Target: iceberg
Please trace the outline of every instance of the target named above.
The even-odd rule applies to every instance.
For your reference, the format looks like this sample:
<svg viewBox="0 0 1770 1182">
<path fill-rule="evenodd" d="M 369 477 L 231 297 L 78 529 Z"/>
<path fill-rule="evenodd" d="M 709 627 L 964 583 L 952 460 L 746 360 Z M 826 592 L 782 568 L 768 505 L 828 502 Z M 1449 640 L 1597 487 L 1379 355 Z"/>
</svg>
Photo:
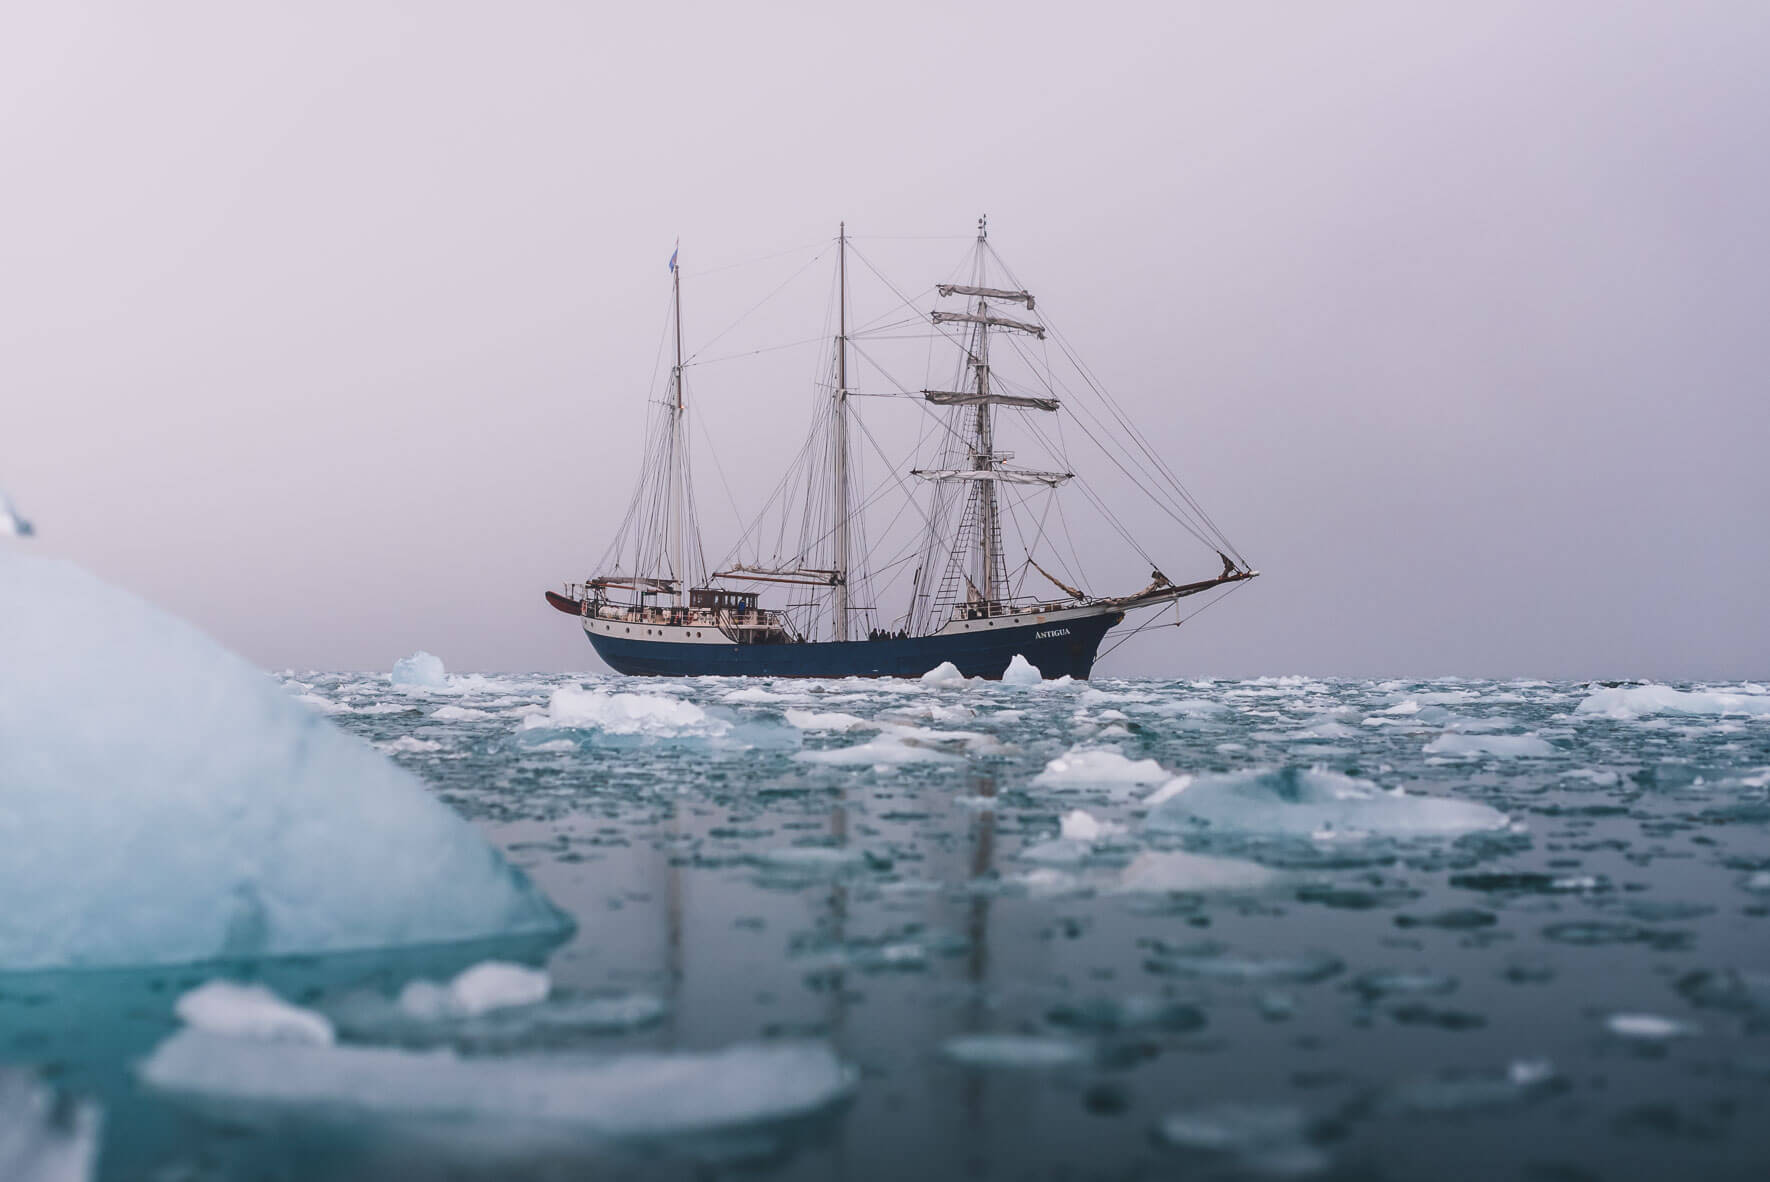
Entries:
<svg viewBox="0 0 1770 1182">
<path fill-rule="evenodd" d="M 1043 678 L 1039 669 L 1031 664 L 1024 656 L 1015 653 L 1001 679 L 1003 685 L 1030 686 L 1042 684 Z"/>
<path fill-rule="evenodd" d="M 396 661 L 390 675 L 390 683 L 395 686 L 436 689 L 446 687 L 448 683 L 445 667 L 441 659 L 425 651 L 419 651 L 410 656 Z"/>
<path fill-rule="evenodd" d="M 1200 830 L 1302 837 L 1346 831 L 1387 836 L 1447 836 L 1506 827 L 1508 816 L 1481 803 L 1383 790 L 1369 781 L 1321 769 L 1288 768 L 1200 776 L 1189 785 L 1152 808 L 1143 825 L 1152 832 L 1196 832 Z"/>
<path fill-rule="evenodd" d="M 314 954 L 564 933 L 571 922 L 416 778 L 296 701 L 273 680 L 184 623 L 66 562 L 0 551 L 0 784 L 7 786 L 0 835 L 9 854 L 0 865 L 0 971 L 168 964 Z"/>
</svg>

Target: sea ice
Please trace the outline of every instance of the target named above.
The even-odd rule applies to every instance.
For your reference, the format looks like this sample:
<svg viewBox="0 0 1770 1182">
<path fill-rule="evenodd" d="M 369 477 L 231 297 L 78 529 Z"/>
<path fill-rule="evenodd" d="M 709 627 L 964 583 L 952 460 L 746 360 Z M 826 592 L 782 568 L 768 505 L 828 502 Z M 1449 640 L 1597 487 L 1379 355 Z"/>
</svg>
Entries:
<svg viewBox="0 0 1770 1182">
<path fill-rule="evenodd" d="M 1015 1069 L 1048 1069 L 1083 1063 L 1088 1054 L 1084 1045 L 1070 1039 L 1006 1034 L 977 1034 L 951 1038 L 942 1044 L 942 1054 L 955 1062 L 972 1067 Z"/>
<path fill-rule="evenodd" d="M 728 734 L 732 723 L 711 715 L 698 705 L 678 698 L 653 694 L 601 691 L 566 685 L 551 692 L 546 714 L 524 717 L 521 729 L 550 729 L 591 730 L 614 736 L 650 738 L 715 738 Z"/>
<path fill-rule="evenodd" d="M 16 1067 L 0 1068 L 0 1177 L 9 1182 L 86 1182 L 95 1176 L 102 1124 L 99 1106 L 90 1102 L 65 1103 L 29 1073 Z"/>
<path fill-rule="evenodd" d="M 441 659 L 427 652 L 420 651 L 408 657 L 396 660 L 390 676 L 391 685 L 419 688 L 442 688 L 447 686 L 448 681 L 444 665 Z"/>
<path fill-rule="evenodd" d="M 1169 779 L 1170 775 L 1153 759 L 1134 761 L 1116 751 L 1105 749 L 1074 748 L 1057 758 L 1050 760 L 1045 767 L 1030 783 L 1035 787 L 1063 788 L 1102 785 L 1142 785 L 1159 783 Z"/>
<path fill-rule="evenodd" d="M 570 923 L 416 778 L 296 702 L 280 685 L 184 623 L 64 562 L 0 551 L 0 645 L 7 673 L 0 681 L 0 783 L 7 787 L 0 834 L 8 855 L 0 865 L 0 970 L 190 963 L 218 959 L 309 954 L 563 931 Z"/>
<path fill-rule="evenodd" d="M 1029 662 L 1021 654 L 1015 654 L 1001 679 L 1004 685 L 1023 686 L 1040 685 L 1043 680 L 1040 670 Z"/>
<path fill-rule="evenodd" d="M 1620 720 L 1630 720 L 1654 714 L 1770 716 L 1770 694 L 1681 691 L 1662 685 L 1644 685 L 1601 689 L 1591 693 L 1575 707 L 1575 714 L 1600 716 Z"/>
<path fill-rule="evenodd" d="M 1536 734 L 1514 735 L 1446 733 L 1424 746 L 1424 753 L 1457 757 L 1491 756 L 1504 758 L 1554 756 L 1558 750 Z"/>
<path fill-rule="evenodd" d="M 1136 856 L 1120 873 L 1119 888 L 1124 891 L 1153 892 L 1251 891 L 1268 888 L 1284 880 L 1285 876 L 1259 864 L 1246 860 L 1176 851 L 1144 851 Z"/>
<path fill-rule="evenodd" d="M 934 686 L 962 686 L 967 680 L 953 663 L 944 661 L 924 675 L 920 679 L 923 684 Z"/>
<path fill-rule="evenodd" d="M 178 1018 L 191 1028 L 229 1037 L 329 1046 L 336 1039 L 331 1022 L 322 1015 L 290 1004 L 262 984 L 244 984 L 223 980 L 214 980 L 184 994 L 176 1002 L 174 1011 Z"/>
<path fill-rule="evenodd" d="M 172 1094 L 283 1108 L 353 1110 L 363 1115 L 456 1123 L 484 1120 L 570 1127 L 576 1134 L 599 1138 L 652 1140 L 812 1116 L 839 1104 L 853 1091 L 856 1075 L 823 1043 L 739 1044 L 717 1052 L 651 1052 L 606 1056 L 565 1053 L 529 1053 L 464 1058 L 450 1050 L 416 1051 L 386 1047 L 278 1045 L 186 1029 L 165 1040 L 139 1068 L 140 1078 L 151 1087 Z"/>
<path fill-rule="evenodd" d="M 1659 1042 L 1699 1034 L 1701 1029 L 1689 1023 L 1657 1015 L 1642 1013 L 1618 1013 L 1608 1016 L 1605 1022 L 1607 1030 L 1619 1037 L 1642 1041 Z"/>
<path fill-rule="evenodd" d="M 788 724 L 801 730 L 812 731 L 845 732 L 857 730 L 880 730 L 878 724 L 851 714 L 836 712 L 815 712 L 789 708 L 783 714 Z"/>
<path fill-rule="evenodd" d="M 852 746 L 803 751 L 795 757 L 801 761 L 831 765 L 881 767 L 917 763 L 939 763 L 958 762 L 961 757 L 913 734 L 887 733 L 879 735 L 866 743 Z M 966 737 L 955 733 L 960 738 Z"/>
<path fill-rule="evenodd" d="M 487 961 L 469 968 L 444 985 L 428 981 L 412 981 L 405 986 L 398 999 L 399 1008 L 412 1017 L 423 1020 L 475 1017 L 498 1009 L 531 1005 L 544 1001 L 551 991 L 551 980 L 545 971 L 507 962 Z"/>
<path fill-rule="evenodd" d="M 1371 782 L 1322 769 L 1278 768 L 1197 777 L 1187 788 L 1154 807 L 1143 822 L 1152 832 L 1194 832 L 1201 828 L 1212 831 L 1264 833 L 1299 837 L 1348 832 L 1394 836 L 1441 836 L 1502 828 L 1508 824 L 1507 816 L 1481 803 L 1383 790 Z"/>
</svg>

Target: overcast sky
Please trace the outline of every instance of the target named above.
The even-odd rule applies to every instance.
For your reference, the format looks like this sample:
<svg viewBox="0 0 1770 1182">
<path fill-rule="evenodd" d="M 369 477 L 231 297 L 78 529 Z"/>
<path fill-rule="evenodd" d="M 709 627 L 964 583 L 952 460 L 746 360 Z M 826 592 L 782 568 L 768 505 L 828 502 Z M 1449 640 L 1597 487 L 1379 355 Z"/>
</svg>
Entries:
<svg viewBox="0 0 1770 1182">
<path fill-rule="evenodd" d="M 844 218 L 861 246 L 909 270 L 951 266 L 980 212 L 997 246 L 1264 577 L 1182 628 L 1148 632 L 1110 657 L 1103 673 L 1770 677 L 1770 4 L 1734 3 L 933 4 L 170 3 L 7 5 L 0 27 L 0 483 L 39 528 L 33 551 L 67 556 L 187 617 L 267 667 L 380 669 L 422 647 L 457 669 L 593 669 L 588 642 L 539 592 L 587 573 L 630 493 L 668 287 L 665 259 L 682 238 L 691 351 L 763 294 L 773 272 L 726 265 L 828 239 Z M 809 370 L 789 389 L 763 370 L 695 374 L 715 449 L 738 494 L 770 487 L 801 433 Z M 1120 514 L 1159 548 L 1169 536 L 1151 510 L 1127 503 Z M 1214 574 L 1215 559 L 1176 547 L 1169 574 Z"/>
</svg>

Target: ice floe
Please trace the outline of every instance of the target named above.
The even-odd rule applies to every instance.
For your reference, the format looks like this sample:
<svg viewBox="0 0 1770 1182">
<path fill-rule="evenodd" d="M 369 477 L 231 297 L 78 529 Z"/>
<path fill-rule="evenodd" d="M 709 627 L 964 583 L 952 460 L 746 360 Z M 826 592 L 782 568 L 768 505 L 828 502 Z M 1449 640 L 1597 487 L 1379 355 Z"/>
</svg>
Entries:
<svg viewBox="0 0 1770 1182">
<path fill-rule="evenodd" d="M 1249 891 L 1266 889 L 1286 880 L 1287 876 L 1254 862 L 1240 859 L 1176 851 L 1145 851 L 1139 853 L 1120 873 L 1117 886 L 1124 891 L 1171 892 Z"/>
<path fill-rule="evenodd" d="M 8 675 L 0 680 L 0 782 L 7 786 L 0 830 L 8 855 L 0 866 L 0 969 L 100 967 L 323 953 L 565 930 L 569 923 L 471 827 L 409 773 L 294 700 L 280 685 L 185 624 L 67 563 L 0 551 L 0 642 Z"/>
<path fill-rule="evenodd" d="M 533 1005 L 547 999 L 551 989 L 550 977 L 545 971 L 507 962 L 487 961 L 469 968 L 445 984 L 426 981 L 412 981 L 403 988 L 398 999 L 398 1007 L 412 1017 L 423 1020 L 475 1017 L 502 1008 Z"/>
<path fill-rule="evenodd" d="M 1622 1038 L 1650 1042 L 1662 1042 L 1699 1034 L 1700 1030 L 1697 1026 L 1680 1020 L 1647 1013 L 1616 1013 L 1605 1018 L 1605 1027 L 1609 1032 Z"/>
<path fill-rule="evenodd" d="M 839 1105 L 853 1091 L 856 1075 L 823 1043 L 738 1044 L 720 1051 L 595 1055 L 567 1052 L 464 1057 L 450 1050 L 417 1051 L 384 1047 L 277 1044 L 185 1029 L 167 1039 L 141 1064 L 138 1074 L 148 1086 L 172 1094 L 294 1110 L 319 1107 L 385 1118 L 448 1122 L 500 1121 L 522 1126 L 568 1126 L 573 1134 L 595 1138 L 652 1140 L 806 1117 Z"/>
<path fill-rule="evenodd" d="M 880 724 L 851 714 L 836 712 L 816 712 L 789 708 L 783 714 L 788 724 L 805 731 L 847 732 L 859 730 L 879 730 Z"/>
<path fill-rule="evenodd" d="M 264 985 L 214 980 L 184 994 L 176 1002 L 174 1010 L 178 1018 L 191 1028 L 228 1037 L 257 1039 L 266 1041 L 329 1045 L 336 1041 L 333 1026 L 324 1015 L 289 1004 Z"/>
<path fill-rule="evenodd" d="M 947 1039 L 941 1046 L 942 1054 L 954 1062 L 970 1067 L 1020 1070 L 1057 1068 L 1075 1065 L 1086 1061 L 1088 1053 L 1085 1045 L 1072 1039 L 1008 1034 L 974 1034 Z"/>
<path fill-rule="evenodd" d="M 1519 735 L 1446 733 L 1426 745 L 1423 750 L 1426 754 L 1459 757 L 1489 756 L 1502 758 L 1525 757 L 1545 757 L 1557 754 L 1557 749 L 1536 734 Z"/>
<path fill-rule="evenodd" d="M 1654 714 L 1707 715 L 1719 716 L 1734 715 L 1761 717 L 1770 716 L 1770 694 L 1692 691 L 1681 691 L 1668 686 L 1653 684 L 1599 689 L 1587 695 L 1575 708 L 1575 714 L 1600 716 L 1618 720 L 1630 720 Z"/>
<path fill-rule="evenodd" d="M 1040 670 L 1034 666 L 1022 655 L 1016 653 L 1011 659 L 1009 664 L 1001 679 L 1003 685 L 1016 686 L 1032 686 L 1041 684 L 1043 680 Z"/>
<path fill-rule="evenodd" d="M 1143 824 L 1151 832 L 1248 832 L 1300 837 L 1342 833 L 1400 836 L 1440 836 L 1504 828 L 1509 822 L 1505 814 L 1477 802 L 1383 790 L 1369 781 L 1322 769 L 1285 768 L 1199 776 L 1189 786 L 1152 808 Z"/>
<path fill-rule="evenodd" d="M 1159 783 L 1171 779 L 1170 775 L 1154 759 L 1132 760 L 1117 751 L 1104 748 L 1075 748 L 1047 763 L 1045 767 L 1030 783 L 1035 787 L 1061 788 L 1105 785 L 1112 786 L 1133 786 Z"/>
<path fill-rule="evenodd" d="M 521 725 L 524 730 L 542 729 L 587 730 L 617 736 L 648 738 L 712 738 L 726 735 L 732 728 L 730 721 L 713 716 L 695 703 L 673 697 L 646 693 L 612 692 L 568 686 L 551 691 L 546 715 L 524 717 Z"/>
</svg>

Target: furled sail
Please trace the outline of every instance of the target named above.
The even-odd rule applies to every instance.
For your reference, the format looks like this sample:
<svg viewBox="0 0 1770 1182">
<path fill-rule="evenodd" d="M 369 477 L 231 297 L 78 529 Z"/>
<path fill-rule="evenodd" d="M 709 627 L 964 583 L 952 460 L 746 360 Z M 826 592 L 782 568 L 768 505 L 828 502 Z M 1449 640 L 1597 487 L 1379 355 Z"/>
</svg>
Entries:
<svg viewBox="0 0 1770 1182">
<path fill-rule="evenodd" d="M 1023 303 L 1029 311 L 1034 310 L 1034 296 L 1028 292 L 985 287 L 950 284 L 936 284 L 936 291 L 942 298 L 957 295 L 1012 301 Z"/>
<path fill-rule="evenodd" d="M 976 323 L 987 326 L 1012 329 L 1029 333 L 1039 339 L 1044 339 L 1046 329 L 1042 325 L 998 317 L 969 313 L 936 311 L 931 314 L 932 323 L 937 324 L 952 322 Z"/>
<path fill-rule="evenodd" d="M 949 481 L 990 481 L 1021 484 L 1042 484 L 1054 487 L 1070 479 L 1074 474 L 1005 468 L 968 469 L 912 470 L 911 475 L 930 480 Z"/>
<path fill-rule="evenodd" d="M 940 405 L 957 406 L 995 405 L 1054 411 L 1059 408 L 1059 401 L 1054 398 L 1009 395 L 996 393 L 979 393 L 975 391 L 945 391 L 923 390 L 922 393 L 928 402 Z"/>
</svg>

